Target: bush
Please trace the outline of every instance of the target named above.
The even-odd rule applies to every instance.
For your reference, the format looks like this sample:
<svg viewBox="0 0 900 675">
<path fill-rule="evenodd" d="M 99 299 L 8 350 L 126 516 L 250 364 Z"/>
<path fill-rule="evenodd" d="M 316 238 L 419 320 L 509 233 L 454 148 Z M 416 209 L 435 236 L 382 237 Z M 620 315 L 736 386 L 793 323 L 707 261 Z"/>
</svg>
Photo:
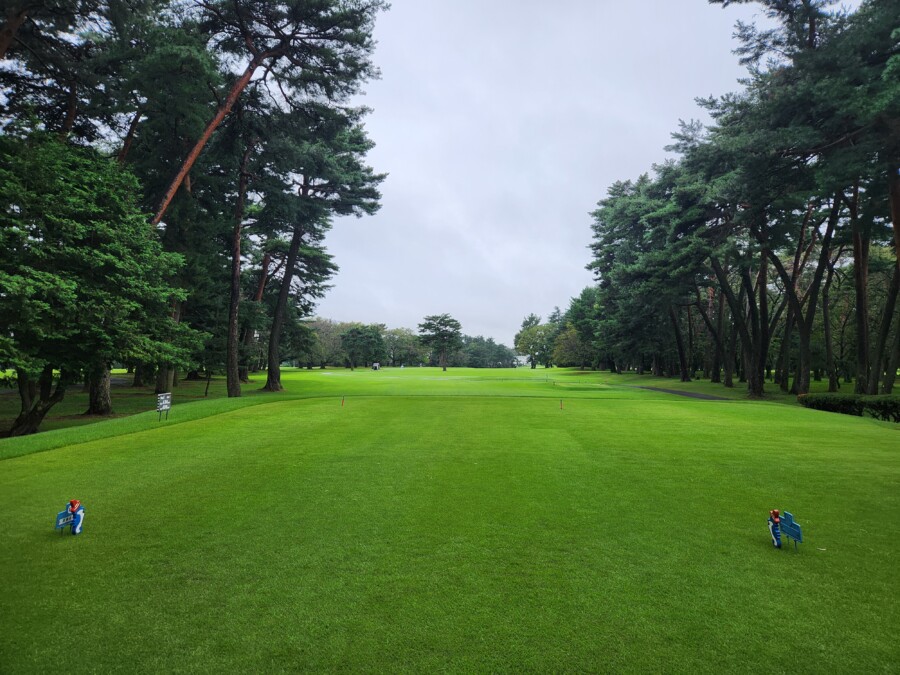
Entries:
<svg viewBox="0 0 900 675">
<path fill-rule="evenodd" d="M 865 408 L 865 405 L 860 395 L 852 394 L 805 394 L 798 397 L 799 402 L 805 407 L 820 410 L 858 416 L 862 416 Z"/>
<path fill-rule="evenodd" d="M 896 395 L 874 395 L 861 397 L 867 412 L 877 419 L 896 423 L 900 423 L 900 396 Z"/>
</svg>

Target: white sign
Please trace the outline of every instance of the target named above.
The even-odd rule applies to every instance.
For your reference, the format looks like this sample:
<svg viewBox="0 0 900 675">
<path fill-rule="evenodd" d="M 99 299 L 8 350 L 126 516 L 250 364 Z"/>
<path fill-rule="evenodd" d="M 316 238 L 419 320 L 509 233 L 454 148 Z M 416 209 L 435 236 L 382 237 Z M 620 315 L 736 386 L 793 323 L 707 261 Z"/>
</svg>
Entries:
<svg viewBox="0 0 900 675">
<path fill-rule="evenodd" d="M 157 410 L 158 412 L 169 411 L 171 407 L 171 393 L 164 393 L 162 394 L 158 394 Z"/>
</svg>

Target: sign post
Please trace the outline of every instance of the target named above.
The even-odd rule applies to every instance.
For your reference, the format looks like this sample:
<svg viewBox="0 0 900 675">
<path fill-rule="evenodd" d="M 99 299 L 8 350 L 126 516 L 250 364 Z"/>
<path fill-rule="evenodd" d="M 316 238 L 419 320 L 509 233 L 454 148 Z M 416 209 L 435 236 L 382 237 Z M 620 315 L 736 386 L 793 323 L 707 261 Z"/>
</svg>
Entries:
<svg viewBox="0 0 900 675">
<path fill-rule="evenodd" d="M 171 407 L 171 401 L 172 393 L 163 393 L 157 395 L 157 410 L 159 414 L 158 421 L 160 421 L 162 417 L 162 412 L 165 411 L 167 420 L 168 418 L 169 411 Z"/>
</svg>

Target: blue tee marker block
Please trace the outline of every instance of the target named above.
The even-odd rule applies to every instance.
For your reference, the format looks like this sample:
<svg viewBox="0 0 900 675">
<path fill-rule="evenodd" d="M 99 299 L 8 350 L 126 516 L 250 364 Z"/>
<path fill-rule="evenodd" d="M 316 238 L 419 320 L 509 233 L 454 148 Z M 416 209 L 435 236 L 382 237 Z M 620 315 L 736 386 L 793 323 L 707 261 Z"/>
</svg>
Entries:
<svg viewBox="0 0 900 675">
<path fill-rule="evenodd" d="M 71 526 L 71 534 L 76 535 L 81 533 L 85 513 L 84 506 L 77 500 L 72 500 L 63 511 L 57 515 L 55 529 L 62 529 Z"/>
<path fill-rule="evenodd" d="M 57 515 L 55 529 L 60 529 L 71 525 L 74 520 L 74 513 L 69 512 L 68 508 L 61 512 Z"/>
<path fill-rule="evenodd" d="M 803 542 L 802 535 L 801 526 L 795 522 L 791 513 L 785 511 L 780 523 L 782 533 L 788 537 L 794 540 L 796 549 L 797 544 Z"/>
<path fill-rule="evenodd" d="M 768 520 L 768 525 L 774 548 L 781 548 L 781 541 L 780 518 L 777 510 L 770 511 L 770 516 Z"/>
</svg>

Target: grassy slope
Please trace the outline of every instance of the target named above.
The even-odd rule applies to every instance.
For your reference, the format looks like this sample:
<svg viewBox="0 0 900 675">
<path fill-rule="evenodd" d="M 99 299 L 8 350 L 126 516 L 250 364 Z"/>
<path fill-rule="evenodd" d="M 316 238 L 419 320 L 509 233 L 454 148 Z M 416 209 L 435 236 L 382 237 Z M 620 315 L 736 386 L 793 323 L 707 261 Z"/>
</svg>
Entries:
<svg viewBox="0 0 900 675">
<path fill-rule="evenodd" d="M 478 670 L 774 670 L 796 666 L 814 671 L 897 670 L 899 617 L 896 558 L 900 550 L 900 460 L 897 431 L 882 423 L 765 403 L 695 401 L 606 383 L 604 376 L 547 377 L 542 373 L 409 371 L 294 373 L 285 400 L 200 417 L 228 401 L 180 406 L 181 424 L 158 424 L 154 415 L 112 421 L 145 429 L 0 462 L 0 507 L 7 519 L 0 540 L 0 667 L 2 671 L 227 669 Z M 764 520 L 774 506 L 793 511 L 806 530 L 800 553 L 771 550 Z M 72 495 L 86 502 L 85 535 L 64 537 L 50 530 L 53 516 Z M 28 440 L 0 442 L 0 453 Z"/>
</svg>

